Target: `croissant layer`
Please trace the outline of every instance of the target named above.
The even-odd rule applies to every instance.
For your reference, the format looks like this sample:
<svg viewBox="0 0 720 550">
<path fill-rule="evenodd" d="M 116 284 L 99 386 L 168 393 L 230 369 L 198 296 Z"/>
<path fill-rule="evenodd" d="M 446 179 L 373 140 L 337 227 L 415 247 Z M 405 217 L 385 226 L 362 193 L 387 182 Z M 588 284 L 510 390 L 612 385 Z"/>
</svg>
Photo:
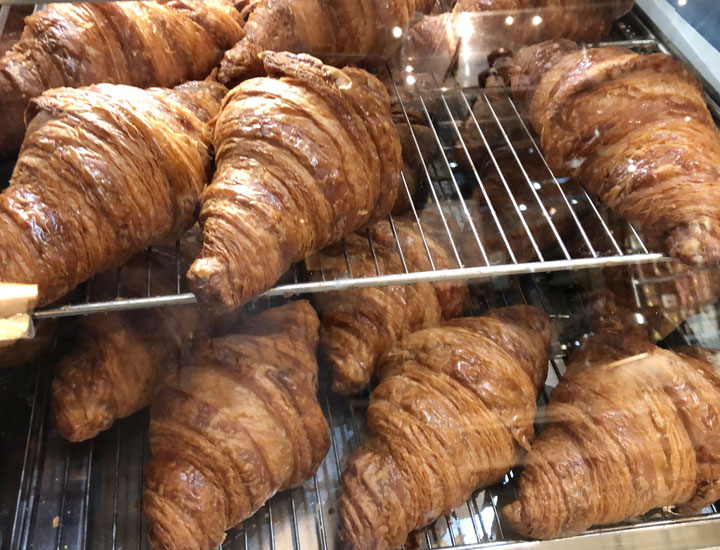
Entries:
<svg viewBox="0 0 720 550">
<path fill-rule="evenodd" d="M 39 304 L 43 305 L 61 297 L 90 276 L 120 265 L 147 246 L 177 237 L 192 224 L 200 194 L 207 182 L 212 166 L 210 137 L 206 122 L 217 113 L 225 87 L 213 82 L 193 82 L 171 89 L 142 90 L 128 86 L 104 84 L 78 89 L 60 88 L 49 91 L 32 101 L 28 133 L 8 188 L 0 196 L 0 281 L 38 284 Z"/>
<path fill-rule="evenodd" d="M 67 3 L 52 4 L 26 18 L 24 31 L 18 43 L 0 59 L 0 153 L 19 149 L 25 130 L 23 115 L 29 100 L 52 88 L 86 86 L 99 83 L 125 84 L 140 87 L 160 86 L 171 87 L 187 81 L 205 78 L 220 60 L 225 50 L 232 46 L 243 36 L 242 19 L 230 0 L 173 0 L 166 2 L 133 2 Z"/>
<path fill-rule="evenodd" d="M 314 302 L 321 314 L 320 351 L 333 369 L 333 390 L 345 394 L 357 393 L 367 386 L 374 372 L 377 360 L 394 342 L 419 329 L 438 325 L 443 318 L 455 317 L 461 313 L 467 296 L 467 286 L 463 283 L 421 283 L 413 285 L 398 285 L 318 294 Z M 405 266 L 411 272 L 432 270 L 425 246 L 426 242 L 436 270 L 453 267 L 449 254 L 427 233 L 424 243 L 415 221 L 407 218 L 394 218 L 392 225 L 385 221 L 373 225 L 368 229 L 373 246 L 371 251 L 368 245 L 368 234 L 361 232 L 345 239 L 344 247 L 334 246 L 321 252 L 323 271 L 326 277 L 333 279 L 347 276 L 346 249 L 351 260 L 352 275 L 356 277 L 374 276 L 378 273 L 394 273 L 403 271 Z M 403 255 L 398 253 L 398 241 Z"/>
<path fill-rule="evenodd" d="M 447 513 L 467 499 L 474 490 L 499 480 L 516 461 L 532 439 L 537 394 L 547 371 L 547 350 L 550 339 L 550 323 L 545 313 L 529 305 L 488 311 L 483 317 L 454 319 L 438 327 L 418 331 L 404 338 L 384 356 L 379 367 L 379 384 L 372 393 L 367 418 L 371 439 L 352 455 L 342 476 L 339 541 L 347 548 L 377 550 L 397 547 L 404 543 L 409 533 Z"/>
<path fill-rule="evenodd" d="M 696 512 L 720 497 L 720 442 L 716 420 L 720 411 L 720 375 L 707 354 L 689 351 L 703 360 L 657 348 L 641 337 L 621 334 L 597 334 L 585 343 L 572 358 L 566 375 L 552 394 L 547 412 L 548 428 L 540 434 L 529 453 L 519 483 L 518 500 L 502 509 L 516 532 L 528 537 L 544 539 L 581 533 L 592 525 L 615 523 L 658 507 L 677 505 L 681 512 Z"/>
<path fill-rule="evenodd" d="M 704 93 L 698 79 L 678 61 L 665 54 L 644 55 L 616 47 L 579 50 L 571 44 L 542 43 L 517 53 L 512 86 L 520 88 L 538 82 L 530 104 L 530 115 L 549 163 L 557 172 L 571 175 L 644 233 L 650 245 L 694 266 L 717 265 L 720 257 L 720 134 L 706 106 Z"/>
<path fill-rule="evenodd" d="M 155 549 L 208 550 L 222 543 L 226 531 L 252 515 L 276 492 L 297 486 L 315 472 L 329 448 L 328 426 L 317 400 L 317 362 L 315 356 L 319 323 L 317 316 L 308 302 L 302 301 L 272 309 L 251 319 L 240 329 L 243 333 L 210 340 L 197 348 L 176 377 L 160 392 L 151 409 L 150 440 L 153 457 L 145 475 L 144 511 L 148 520 L 150 541 Z"/>
<path fill-rule="evenodd" d="M 397 131 L 391 119 L 388 95 L 381 83 L 367 72 L 352 68 L 340 70 L 325 65 L 310 56 L 265 52 L 264 63 L 271 76 L 249 80 L 235 87 L 226 97 L 216 124 L 214 136 L 217 170 L 211 184 L 203 194 L 200 220 L 204 229 L 204 242 L 201 254 L 188 273 L 191 288 L 204 303 L 228 309 L 236 308 L 270 287 L 291 265 L 311 252 L 337 241 L 368 223 L 389 214 L 396 199 L 402 159 Z"/>
</svg>

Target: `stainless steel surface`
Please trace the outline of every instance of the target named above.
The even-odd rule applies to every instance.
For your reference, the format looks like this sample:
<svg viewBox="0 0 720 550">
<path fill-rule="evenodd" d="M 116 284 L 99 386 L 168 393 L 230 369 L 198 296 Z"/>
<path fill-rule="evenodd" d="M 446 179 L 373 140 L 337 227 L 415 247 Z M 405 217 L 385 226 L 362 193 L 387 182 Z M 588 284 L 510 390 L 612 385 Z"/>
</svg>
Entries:
<svg viewBox="0 0 720 550">
<path fill-rule="evenodd" d="M 148 549 L 146 527 L 142 518 L 142 471 L 149 458 L 147 410 L 116 423 L 114 427 L 93 440 L 75 445 L 63 440 L 52 423 L 47 396 L 51 372 L 49 360 L 37 365 L 33 375 L 26 380 L 24 392 L 15 395 L 15 422 L 6 429 L 18 432 L 14 437 L 24 442 L 6 455 L 8 468 L 0 470 L 0 488 L 5 478 L 19 478 L 11 498 L 13 515 L 0 524 L 3 533 L 2 550 L 53 549 L 57 550 Z M 713 507 L 694 517 L 678 517 L 669 510 L 657 510 L 618 525 L 593 530 L 582 536 L 542 543 L 518 540 L 501 518 L 500 509 L 514 498 L 516 470 L 510 471 L 502 484 L 476 492 L 468 502 L 413 536 L 413 546 L 420 549 L 445 548 L 569 549 L 579 547 L 591 550 L 627 548 L 706 548 L 720 540 L 720 515 Z M 334 550 L 338 516 L 337 505 L 339 476 L 348 457 L 365 439 L 364 420 L 367 396 L 350 399 L 331 393 L 326 376 L 328 370 L 321 365 L 320 401 L 331 427 L 331 449 L 315 476 L 299 488 L 277 495 L 251 519 L 229 533 L 224 549 Z M 490 285 L 473 285 L 471 313 L 480 314 L 486 308 L 527 302 L 546 309 L 554 320 L 555 332 L 551 349 L 550 368 L 538 418 L 543 418 L 542 408 L 564 372 L 567 356 L 588 330 L 585 299 L 571 272 L 497 279 Z M 718 333 L 717 323 L 695 329 L 688 322 L 676 333 L 679 343 L 712 344 Z"/>
<path fill-rule="evenodd" d="M 538 139 L 509 96 L 491 100 L 482 88 L 461 87 L 453 80 L 426 89 L 415 85 L 410 99 L 420 105 L 424 124 L 431 130 L 434 143 L 430 150 L 423 150 L 416 134 L 412 132 L 414 152 L 422 165 L 420 187 L 410 214 L 423 240 L 428 229 L 428 213 L 434 214 L 456 263 L 452 270 L 437 270 L 426 244 L 426 251 L 433 270 L 409 273 L 407 267 L 400 273 L 381 273 L 369 278 L 353 277 L 350 272 L 340 278 L 332 279 L 324 273 L 311 274 L 301 265 L 294 266 L 291 273 L 263 296 L 292 295 L 371 286 L 457 279 L 477 280 L 503 275 L 544 272 L 649 262 L 663 260 L 663 254 L 650 251 L 633 227 L 617 218 L 573 180 L 557 177 L 551 170 L 537 147 Z M 36 318 L 69 316 L 102 312 L 188 304 L 196 300 L 180 280 L 175 294 L 159 295 L 117 295 L 116 300 L 96 299 L 89 288 L 77 292 L 63 306 L 55 306 L 36 312 Z M 512 206 L 524 229 L 522 237 L 533 250 L 535 258 L 521 260 L 516 257 L 518 239 L 508 237 L 507 216 L 504 223 L 496 213 L 503 205 L 491 202 L 485 189 L 477 151 L 473 154 L 458 127 L 468 119 L 473 137 L 483 143 L 481 155 L 491 161 L 507 192 L 504 203 Z M 647 51 L 666 50 L 636 13 L 632 13 L 616 26 L 610 43 Z M 484 234 L 469 213 L 474 191 L 479 189 L 494 225 L 493 234 L 486 228 Z M 408 91 L 407 81 L 413 74 L 401 72 L 392 76 L 405 119 L 411 130 L 408 107 L 398 92 L 397 85 Z M 563 232 L 549 213 L 559 209 L 569 211 L 573 225 L 571 230 Z M 500 165 L 495 156 L 499 148 L 509 148 L 518 167 L 511 165 L 513 174 L 507 174 L 508 164 Z M 485 102 L 491 116 L 486 120 L 477 120 L 470 105 L 475 101 Z M 551 232 L 553 241 L 549 250 L 539 244 L 539 231 Z M 521 186 L 529 186 L 532 202 L 524 205 L 517 192 Z M 557 190 L 563 199 L 560 205 L 549 205 L 549 188 Z M 541 161 L 541 169 L 527 167 L 522 161 L 529 154 Z M 538 211 L 545 224 L 531 223 L 528 209 Z M 401 192 L 411 196 L 407 183 L 409 175 L 403 174 Z M 510 107 L 510 116 L 504 116 L 498 111 Z M 479 254 L 468 252 L 470 245 L 477 248 Z M 498 253 L 506 254 L 505 259 L 495 259 Z M 582 208 L 590 213 L 582 216 L 578 213 Z M 403 247 L 397 242 L 400 256 Z"/>
</svg>

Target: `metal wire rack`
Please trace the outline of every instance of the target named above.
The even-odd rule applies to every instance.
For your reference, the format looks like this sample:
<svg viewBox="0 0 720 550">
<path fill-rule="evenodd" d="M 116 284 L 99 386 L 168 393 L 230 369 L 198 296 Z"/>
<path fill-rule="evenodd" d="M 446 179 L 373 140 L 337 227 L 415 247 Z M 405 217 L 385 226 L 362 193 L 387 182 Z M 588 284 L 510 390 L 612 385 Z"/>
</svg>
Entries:
<svg viewBox="0 0 720 550">
<path fill-rule="evenodd" d="M 2 550 L 50 549 L 77 550 L 100 548 L 147 549 L 146 528 L 142 518 L 142 471 L 149 458 L 147 411 L 116 423 L 113 428 L 90 441 L 74 445 L 63 440 L 50 420 L 48 400 L 51 371 L 39 364 L 33 377 L 25 377 L 24 388 L 9 390 L 6 407 L 14 409 L 13 423 L 1 428 L 0 449 L 5 461 L 0 473 L 0 508 L 11 513 L 0 514 L 0 530 L 5 538 L 0 543 Z M 364 412 L 368 397 L 348 399 L 330 392 L 328 382 L 321 383 L 319 398 L 331 430 L 331 449 L 316 475 L 299 488 L 278 495 L 254 516 L 229 533 L 223 548 L 229 550 L 265 549 L 334 550 L 337 521 L 338 479 L 349 454 L 364 440 Z M 584 294 L 578 291 L 572 272 L 496 279 L 491 286 L 472 286 L 473 315 L 487 308 L 526 302 L 546 309 L 555 322 L 547 386 L 540 399 L 539 419 L 550 393 L 564 373 L 568 351 L 577 346 L 589 327 Z M 501 484 L 476 492 L 462 507 L 415 534 L 408 548 L 428 549 L 474 547 L 535 548 L 538 543 L 519 540 L 502 520 L 498 510 L 514 499 L 516 470 L 512 470 Z M 706 547 L 717 541 L 720 534 L 720 513 L 712 506 L 696 517 L 679 517 L 669 510 L 657 510 L 615 526 L 591 530 L 587 535 L 543 543 L 542 549 L 573 548 L 581 544 L 587 549 L 684 547 Z M 717 324 L 697 333 L 687 323 L 676 333 L 679 343 L 708 344 L 705 336 L 717 337 Z"/>
<path fill-rule="evenodd" d="M 411 158 L 402 175 L 401 193 L 411 202 L 406 216 L 413 220 L 424 241 L 430 229 L 437 230 L 456 263 L 451 269 L 436 269 L 427 244 L 426 249 L 432 270 L 413 272 L 407 269 L 391 273 L 378 271 L 371 277 L 337 276 L 313 273 L 303 264 L 297 265 L 264 296 L 284 296 L 361 287 L 457 279 L 488 279 L 496 276 L 665 261 L 670 259 L 649 249 L 632 226 L 618 219 L 576 182 L 553 174 L 538 147 L 538 139 L 507 91 L 461 86 L 456 81 L 421 83 L 411 71 L 397 71 L 390 78 L 397 101 L 398 123 L 411 130 L 404 156 Z M 147 269 L 145 292 L 127 290 L 133 285 L 122 285 L 123 269 L 116 273 L 118 293 L 98 297 L 91 281 L 61 304 L 35 313 L 35 319 L 193 303 L 195 299 L 185 286 L 180 266 L 183 262 L 178 245 L 174 261 L 178 270 L 160 292 L 151 292 L 151 269 Z M 647 51 L 668 51 L 635 11 L 622 20 L 613 31 L 612 43 Z M 720 118 L 718 104 L 709 96 L 710 109 Z M 147 251 L 147 265 L 152 263 L 153 250 Z M 372 238 L 368 235 L 368 249 L 374 254 Z M 403 257 L 402 244 L 397 240 L 398 254 Z M 415 174 L 409 171 L 408 164 L 415 165 Z"/>
</svg>

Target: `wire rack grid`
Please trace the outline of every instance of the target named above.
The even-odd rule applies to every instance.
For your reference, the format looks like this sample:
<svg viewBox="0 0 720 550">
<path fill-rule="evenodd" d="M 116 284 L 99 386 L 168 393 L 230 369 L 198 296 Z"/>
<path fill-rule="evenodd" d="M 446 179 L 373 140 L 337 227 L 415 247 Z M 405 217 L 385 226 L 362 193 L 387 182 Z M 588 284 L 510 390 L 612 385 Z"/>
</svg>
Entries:
<svg viewBox="0 0 720 550">
<path fill-rule="evenodd" d="M 410 173 L 406 162 L 400 191 L 409 201 L 408 211 L 402 215 L 412 221 L 424 242 L 430 233 L 438 234 L 456 263 L 449 269 L 437 269 L 426 242 L 425 247 L 431 269 L 419 272 L 409 269 L 404 260 L 397 272 L 381 272 L 379 266 L 374 276 L 354 277 L 351 269 L 343 276 L 313 273 L 303 263 L 295 265 L 265 296 L 284 296 L 363 287 L 414 283 L 424 281 L 488 279 L 497 276 L 669 261 L 663 254 L 650 250 L 634 228 L 614 215 L 575 181 L 555 175 L 540 151 L 536 134 L 507 90 L 460 86 L 456 79 L 422 85 L 411 72 L 395 70 L 389 77 L 398 108 L 397 123 L 409 130 L 410 141 L 405 144 L 405 157 L 413 160 L 417 173 Z M 114 296 L 98 298 L 91 280 L 61 304 L 35 312 L 35 319 L 192 303 L 196 302 L 183 280 L 179 245 L 175 262 L 179 269 L 163 292 L 151 292 L 151 270 L 147 269 L 147 292 L 129 292 L 122 283 L 123 269 L 117 271 L 118 291 Z M 650 30 L 637 9 L 614 27 L 611 43 L 646 51 L 669 51 Z M 375 255 L 372 237 L 368 233 L 368 250 Z M 710 108 L 720 117 L 716 103 L 709 97 Z M 402 243 L 396 239 L 399 256 L 404 259 Z M 149 266 L 155 251 L 151 249 L 146 252 Z M 389 220 L 392 225 L 397 220 L 391 214 Z M 421 129 L 430 139 L 422 139 Z"/>
</svg>

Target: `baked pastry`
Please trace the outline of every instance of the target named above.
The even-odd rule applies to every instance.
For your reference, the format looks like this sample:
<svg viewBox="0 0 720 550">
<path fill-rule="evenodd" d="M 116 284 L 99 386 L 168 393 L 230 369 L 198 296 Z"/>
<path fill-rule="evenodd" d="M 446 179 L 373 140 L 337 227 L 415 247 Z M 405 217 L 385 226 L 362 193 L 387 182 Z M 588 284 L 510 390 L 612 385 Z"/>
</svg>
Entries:
<svg viewBox="0 0 720 550">
<path fill-rule="evenodd" d="M 642 55 L 622 48 L 612 47 L 582 50 L 567 44 L 544 43 L 520 50 L 515 57 L 512 86 L 524 89 L 537 83 L 529 108 L 532 124 L 541 136 L 541 144 L 549 164 L 557 173 L 572 176 L 643 233 L 649 246 L 665 252 L 692 266 L 714 266 L 720 261 L 720 134 L 707 108 L 704 92 L 698 79 L 678 61 L 665 54 Z"/>
<path fill-rule="evenodd" d="M 61 297 L 89 277 L 122 264 L 149 245 L 174 239 L 193 224 L 198 200 L 212 170 L 210 132 L 205 123 L 216 114 L 226 89 L 215 81 L 185 83 L 173 89 L 142 90 L 128 86 L 105 84 L 78 89 L 58 88 L 32 100 L 28 113 L 29 123 L 27 135 L 8 188 L 0 194 L 0 281 L 38 284 L 40 305 L 45 305 Z"/>
<path fill-rule="evenodd" d="M 227 52 L 221 66 L 219 77 L 223 83 L 237 83 L 247 78 L 264 74 L 264 67 L 258 55 L 267 50 L 314 54 L 352 54 L 354 59 L 375 55 L 389 56 L 398 48 L 402 35 L 408 28 L 414 12 L 428 12 L 434 4 L 434 0 L 336 0 L 330 3 L 319 0 L 256 0 L 245 11 L 247 22 L 244 28 L 246 35 L 234 48 Z"/>
<path fill-rule="evenodd" d="M 61 359 L 55 367 L 51 388 L 52 410 L 61 436 L 71 441 L 84 441 L 111 427 L 115 420 L 128 416 L 150 405 L 152 397 L 164 380 L 178 374 L 183 343 L 197 336 L 208 336 L 212 331 L 211 315 L 192 305 L 131 311 L 124 311 L 80 317 L 73 332 L 77 335 L 69 354 Z M 151 293 L 161 295 L 173 294 L 176 290 L 170 287 L 176 276 L 176 246 L 154 247 L 149 268 L 152 275 Z M 140 253 L 123 267 L 123 287 L 133 295 L 144 295 L 147 288 L 148 259 L 146 253 Z M 194 258 L 199 248 L 195 231 L 190 230 L 181 241 L 179 250 L 181 267 L 189 265 L 188 258 Z M 100 299 L 113 299 L 116 277 L 104 274 L 97 277 L 93 285 L 94 292 Z"/>
<path fill-rule="evenodd" d="M 544 40 L 564 38 L 584 42 L 597 42 L 608 33 L 613 22 L 630 11 L 635 0 L 611 0 L 599 2 L 595 0 L 460 0 L 455 5 L 452 12 L 424 18 L 412 26 L 402 49 L 403 64 L 410 63 L 415 69 L 445 74 L 457 60 L 460 53 L 467 57 L 481 59 L 491 52 L 500 48 L 514 50 L 522 46 L 536 43 Z"/>
<path fill-rule="evenodd" d="M 191 288 L 204 304 L 226 309 L 237 308 L 267 289 L 295 262 L 389 213 L 397 197 L 402 158 L 397 131 L 391 119 L 387 92 L 377 79 L 359 68 L 334 69 L 309 56 L 266 52 L 263 60 L 269 77 L 253 79 L 240 84 L 227 95 L 216 124 L 214 137 L 217 170 L 211 184 L 203 194 L 200 221 L 205 231 L 202 253 L 187 273 Z"/>
<path fill-rule="evenodd" d="M 350 457 L 342 478 L 342 492 L 339 503 L 340 517 L 339 541 L 347 548 L 360 550 L 395 548 L 404 543 L 409 533 L 445 514 L 466 500 L 474 490 L 500 480 L 532 441 L 537 395 L 547 373 L 547 353 L 550 341 L 550 321 L 543 312 L 531 306 L 514 306 L 488 312 L 482 317 L 455 319 L 438 327 L 418 331 L 406 337 L 382 358 L 378 373 L 380 382 L 371 395 L 367 418 L 371 438 Z"/>
<path fill-rule="evenodd" d="M 186 81 L 204 79 L 219 62 L 225 50 L 232 46 L 243 36 L 242 19 L 230 0 L 172 0 L 163 2 L 54 3 L 26 18 L 24 31 L 18 43 L 0 59 L 0 154 L 16 151 L 20 147 L 25 130 L 24 113 L 29 101 L 49 89 L 63 87 L 79 87 L 99 83 L 125 84 L 144 88 L 152 86 L 172 87 Z"/>
<path fill-rule="evenodd" d="M 461 315 L 468 293 L 465 282 L 448 282 L 351 289 L 317 294 L 313 300 L 321 316 L 320 351 L 333 370 L 333 391 L 345 394 L 357 393 L 366 387 L 374 374 L 376 362 L 395 342 L 411 332 L 438 325 L 442 319 L 447 319 Z M 386 221 L 377 223 L 364 232 L 349 236 L 345 242 L 353 278 L 375 276 L 377 268 L 382 273 L 402 273 L 405 267 L 411 272 L 428 271 L 432 270 L 423 239 L 413 218 L 395 218 L 392 225 Z M 331 280 L 348 276 L 345 249 L 339 245 L 319 252 L 325 276 Z M 449 253 L 427 233 L 425 237 L 435 269 L 449 269 L 456 266 Z M 373 244 L 372 251 L 368 243 L 368 234 Z M 398 241 L 402 250 L 402 259 L 398 251 Z"/>
<path fill-rule="evenodd" d="M 615 523 L 658 507 L 677 505 L 681 512 L 698 511 L 720 497 L 720 439 L 716 420 L 720 412 L 720 371 L 705 362 L 658 348 L 642 338 L 629 334 L 593 335 L 574 355 L 564 377 L 551 395 L 547 411 L 548 427 L 535 439 L 519 481 L 517 500 L 503 509 L 503 513 L 517 533 L 527 537 L 545 539 L 581 533 L 591 526 Z"/>
<path fill-rule="evenodd" d="M 276 492 L 298 486 L 315 472 L 329 448 L 328 426 L 317 400 L 317 363 L 315 355 L 319 322 L 309 302 L 302 301 L 271 309 L 253 318 L 241 329 L 244 333 L 210 340 L 184 364 L 178 378 L 161 391 L 151 408 L 150 441 L 153 457 L 145 473 L 144 511 L 147 518 L 151 545 L 157 550 L 206 549 L 219 546 L 225 538 L 225 531 L 251 516 Z"/>
</svg>

